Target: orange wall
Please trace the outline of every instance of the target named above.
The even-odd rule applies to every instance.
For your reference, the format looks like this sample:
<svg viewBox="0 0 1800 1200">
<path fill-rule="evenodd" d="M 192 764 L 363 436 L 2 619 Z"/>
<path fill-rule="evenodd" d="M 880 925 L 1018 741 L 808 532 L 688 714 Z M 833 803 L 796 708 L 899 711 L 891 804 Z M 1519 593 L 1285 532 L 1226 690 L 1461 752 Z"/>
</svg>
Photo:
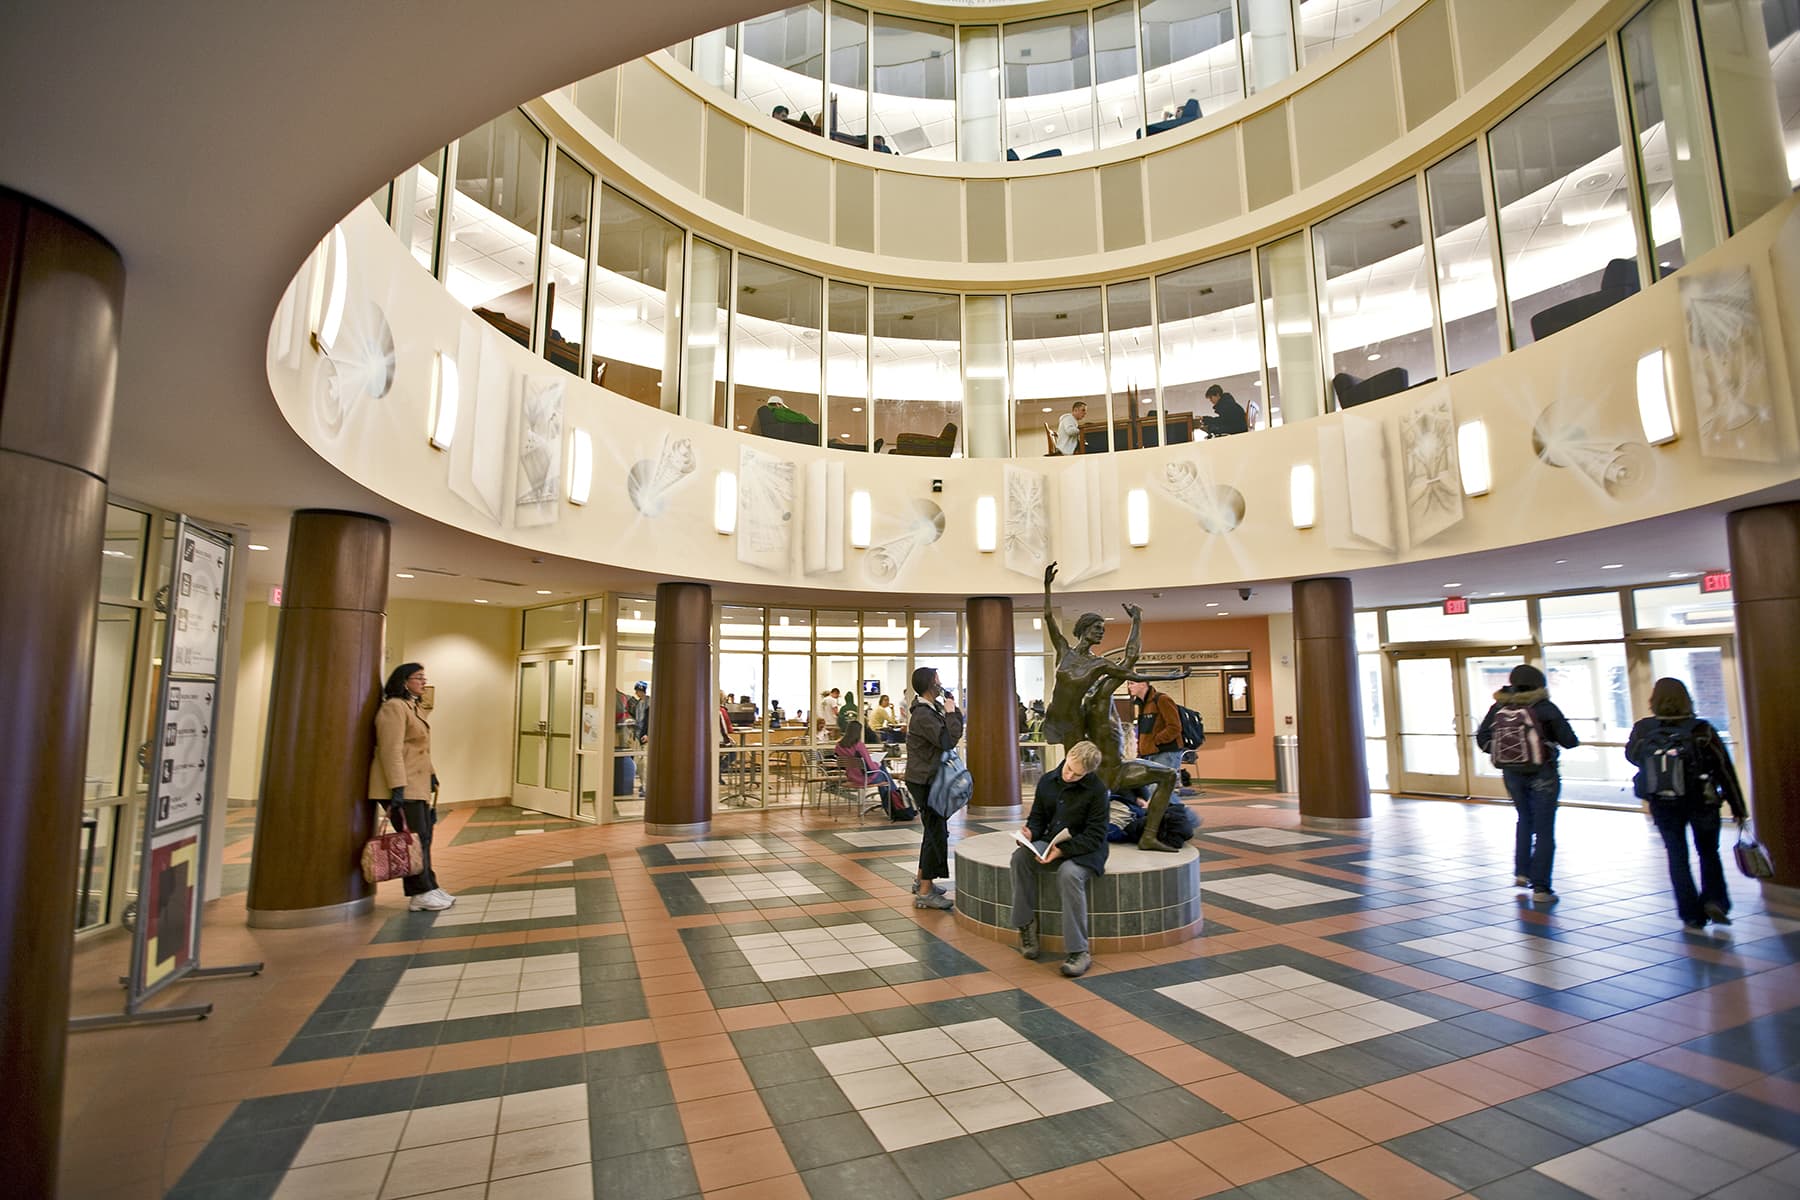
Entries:
<svg viewBox="0 0 1800 1200">
<path fill-rule="evenodd" d="M 1146 620 L 1141 632 L 1141 648 L 1146 651 L 1213 650 L 1249 650 L 1251 658 L 1252 699 L 1255 733 L 1227 734 L 1209 728 L 1197 760 L 1200 779 L 1273 780 L 1275 773 L 1272 739 L 1276 733 L 1268 622 L 1266 617 L 1156 622 Z M 1122 623 L 1111 623 L 1117 629 Z"/>
</svg>

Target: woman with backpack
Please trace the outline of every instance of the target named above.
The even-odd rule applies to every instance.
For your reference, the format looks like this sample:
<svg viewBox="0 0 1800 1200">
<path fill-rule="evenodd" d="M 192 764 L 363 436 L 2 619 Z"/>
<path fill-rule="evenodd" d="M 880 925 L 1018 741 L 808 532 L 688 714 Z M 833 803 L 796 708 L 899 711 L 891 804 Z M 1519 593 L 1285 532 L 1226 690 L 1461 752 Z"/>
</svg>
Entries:
<svg viewBox="0 0 1800 1200">
<path fill-rule="evenodd" d="M 1695 717 L 1690 693 L 1680 680 L 1666 677 L 1655 681 L 1650 700 L 1651 716 L 1637 722 L 1629 735 L 1625 755 L 1638 769 L 1635 794 L 1648 801 L 1651 816 L 1665 844 L 1678 914 L 1687 930 L 1702 931 L 1708 922 L 1728 926 L 1730 903 L 1718 847 L 1721 826 L 1720 801 L 1730 805 L 1734 820 L 1742 825 L 1747 815 L 1739 781 L 1723 743 L 1713 725 Z M 1700 862 L 1701 885 L 1696 890 L 1687 849 L 1690 835 Z"/>
<path fill-rule="evenodd" d="M 1560 791 L 1558 748 L 1573 749 L 1580 743 L 1561 711 L 1549 699 L 1546 677 L 1540 669 L 1526 662 L 1512 668 L 1507 686 L 1495 691 L 1493 704 L 1476 732 L 1477 745 L 1500 771 L 1517 814 L 1515 841 L 1515 886 L 1532 888 L 1532 902 L 1548 904 L 1558 900 L 1550 884 L 1555 852 L 1554 824 Z"/>
<path fill-rule="evenodd" d="M 859 788 L 872 786 L 878 788 L 883 809 L 891 821 L 910 821 L 917 815 L 888 771 L 874 762 L 864 741 L 863 726 L 853 720 L 834 747 L 834 754 L 850 786 Z"/>
</svg>

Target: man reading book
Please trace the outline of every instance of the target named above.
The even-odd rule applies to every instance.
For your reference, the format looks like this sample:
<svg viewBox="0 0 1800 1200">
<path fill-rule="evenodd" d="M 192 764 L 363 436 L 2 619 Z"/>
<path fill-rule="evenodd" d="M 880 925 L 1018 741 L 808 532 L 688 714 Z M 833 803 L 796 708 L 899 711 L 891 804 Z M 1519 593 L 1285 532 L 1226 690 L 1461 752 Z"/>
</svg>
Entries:
<svg viewBox="0 0 1800 1200">
<path fill-rule="evenodd" d="M 1060 973 L 1074 979 L 1089 970 L 1087 884 L 1090 879 L 1103 873 L 1109 847 L 1106 840 L 1108 792 L 1095 773 L 1101 761 L 1101 751 L 1092 741 L 1076 742 L 1059 768 L 1044 775 L 1037 784 L 1033 805 L 1025 825 L 1013 836 L 1020 842 L 1011 859 L 1013 925 L 1019 929 L 1021 954 L 1032 961 L 1040 955 L 1036 914 L 1040 872 L 1055 871 L 1062 904 L 1065 957 Z"/>
</svg>

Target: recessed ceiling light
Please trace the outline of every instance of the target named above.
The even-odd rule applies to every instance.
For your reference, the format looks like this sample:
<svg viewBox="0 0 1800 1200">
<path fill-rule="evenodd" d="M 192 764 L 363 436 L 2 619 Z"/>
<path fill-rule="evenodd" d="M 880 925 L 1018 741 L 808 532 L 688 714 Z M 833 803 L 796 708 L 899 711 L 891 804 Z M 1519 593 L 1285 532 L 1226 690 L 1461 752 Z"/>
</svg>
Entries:
<svg viewBox="0 0 1800 1200">
<path fill-rule="evenodd" d="M 472 603 L 480 604 L 484 605 L 490 603 L 487 599 L 475 598 Z"/>
<path fill-rule="evenodd" d="M 1602 564 L 1601 569 L 1607 570 L 1620 569 L 1624 565 L 1621 563 L 1609 563 L 1607 564 Z"/>
<path fill-rule="evenodd" d="M 1504 591 L 1492 591 L 1486 594 L 1490 597 L 1499 597 L 1508 595 L 1508 593 Z"/>
<path fill-rule="evenodd" d="M 127 552 L 111 549 L 103 549 L 102 553 L 103 557 L 116 558 L 128 558 Z"/>
<path fill-rule="evenodd" d="M 255 543 L 250 543 L 247 549 L 257 552 L 265 552 L 269 550 L 269 546 Z"/>
<path fill-rule="evenodd" d="M 1053 411 L 1052 407 L 1046 406 L 1042 408 L 1042 412 L 1049 413 Z"/>
<path fill-rule="evenodd" d="M 1206 607 L 1219 607 L 1219 602 L 1206 602 Z"/>
<path fill-rule="evenodd" d="M 743 431 L 747 430 L 748 426 L 744 424 L 740 424 L 736 427 L 739 431 Z"/>
<path fill-rule="evenodd" d="M 1379 361 L 1381 357 L 1380 353 L 1372 353 L 1367 356 L 1367 361 L 1374 362 Z"/>
<path fill-rule="evenodd" d="M 398 572 L 394 577 L 401 579 L 414 579 L 415 575 L 411 573 L 403 572 Z"/>
<path fill-rule="evenodd" d="M 552 589 L 537 589 L 535 594 L 542 595 L 552 595 Z"/>
<path fill-rule="evenodd" d="M 864 409 L 860 406 L 853 406 L 851 410 L 854 413 L 861 413 Z"/>
<path fill-rule="evenodd" d="M 1566 565 L 1569 560 L 1565 559 L 1558 559 L 1554 561 L 1555 565 Z"/>
<path fill-rule="evenodd" d="M 1215 614 L 1215 616 L 1224 617 L 1231 615 L 1228 611 L 1222 611 Z"/>
<path fill-rule="evenodd" d="M 1674 571 L 1670 571 L 1667 577 L 1671 579 L 1681 579 L 1693 577 L 1698 572 Z"/>
<path fill-rule="evenodd" d="M 1460 588 L 1464 585 L 1454 582 L 1442 584 L 1442 587 L 1449 589 Z"/>
</svg>

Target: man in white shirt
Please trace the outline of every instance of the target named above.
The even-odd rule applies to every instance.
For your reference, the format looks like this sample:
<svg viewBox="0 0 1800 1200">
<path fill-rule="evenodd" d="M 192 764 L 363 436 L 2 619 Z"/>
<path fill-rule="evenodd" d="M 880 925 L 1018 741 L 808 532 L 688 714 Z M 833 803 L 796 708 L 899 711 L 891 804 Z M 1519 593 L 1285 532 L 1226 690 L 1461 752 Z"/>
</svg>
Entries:
<svg viewBox="0 0 1800 1200">
<path fill-rule="evenodd" d="M 1080 426 L 1087 413 L 1087 406 L 1084 401 L 1078 400 L 1071 406 L 1071 410 L 1060 418 L 1056 432 L 1055 439 L 1058 451 L 1063 455 L 1074 455 L 1079 447 L 1081 433 Z"/>
</svg>

